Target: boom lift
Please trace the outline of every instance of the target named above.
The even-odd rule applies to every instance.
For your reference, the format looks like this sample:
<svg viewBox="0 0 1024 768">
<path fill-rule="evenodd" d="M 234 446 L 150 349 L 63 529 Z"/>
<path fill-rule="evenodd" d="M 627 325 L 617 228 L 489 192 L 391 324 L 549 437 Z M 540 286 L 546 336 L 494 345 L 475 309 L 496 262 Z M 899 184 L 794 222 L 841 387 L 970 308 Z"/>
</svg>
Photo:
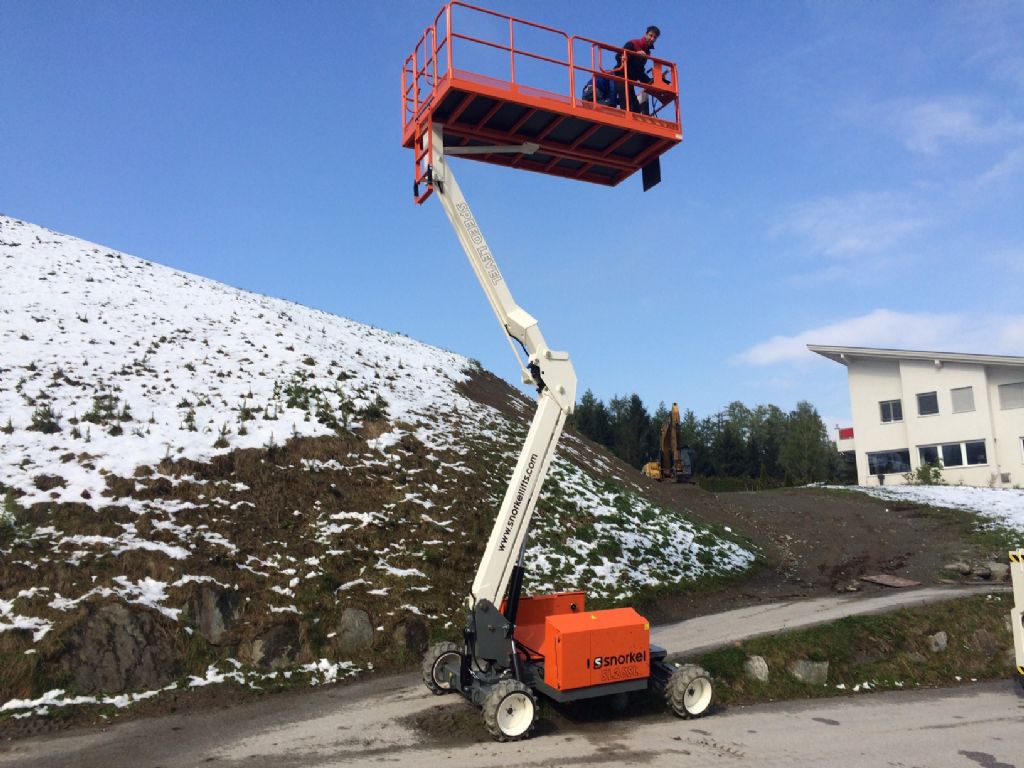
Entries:
<svg viewBox="0 0 1024 768">
<path fill-rule="evenodd" d="M 610 185 L 647 166 L 681 139 L 677 106 L 674 120 L 603 107 L 576 99 L 576 78 L 593 77 L 600 69 L 602 55 L 619 49 L 454 1 L 443 8 L 403 67 L 403 143 L 415 153 L 414 199 L 420 204 L 435 192 L 519 361 L 523 382 L 537 387 L 538 407 L 514 469 L 466 603 L 467 615 L 462 641 L 437 643 L 427 651 L 422 668 L 424 684 L 435 694 L 459 692 L 481 708 L 486 729 L 500 742 L 527 738 L 535 725 L 538 693 L 560 702 L 653 689 L 662 692 L 673 711 L 681 717 L 698 717 L 709 711 L 713 692 L 709 674 L 695 665 L 675 666 L 666 662 L 667 651 L 650 643 L 650 623 L 632 608 L 587 611 L 583 591 L 526 597 L 521 594 L 530 520 L 566 419 L 574 407 L 577 379 L 568 354 L 550 349 L 535 319 L 515 302 L 452 171 L 448 158 L 458 156 Z M 460 55 L 468 43 L 480 43 L 509 55 L 509 79 L 485 78 L 463 67 Z M 516 65 L 540 60 L 565 66 L 567 95 L 530 86 L 516 76 Z M 508 32 L 508 39 L 482 40 L 460 34 L 459 20 L 465 15 L 479 15 Z M 547 35 L 564 58 L 515 46 L 518 39 Z M 670 93 L 659 91 L 654 96 L 676 101 L 676 77 L 671 77 Z M 468 27 L 477 30 L 486 25 L 477 19 Z M 590 55 L 578 61 L 580 47 Z M 517 344 L 527 353 L 523 363 Z"/>
<path fill-rule="evenodd" d="M 1009 553 L 1014 599 L 1015 604 L 1010 614 L 1014 645 L 1018 681 L 1024 689 L 1024 548 Z"/>
</svg>

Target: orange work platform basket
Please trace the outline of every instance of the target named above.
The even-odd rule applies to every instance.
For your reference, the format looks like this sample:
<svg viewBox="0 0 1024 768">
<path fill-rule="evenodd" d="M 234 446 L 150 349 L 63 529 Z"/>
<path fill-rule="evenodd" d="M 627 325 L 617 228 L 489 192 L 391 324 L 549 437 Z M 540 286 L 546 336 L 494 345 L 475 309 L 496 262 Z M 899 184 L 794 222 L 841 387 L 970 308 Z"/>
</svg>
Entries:
<svg viewBox="0 0 1024 768">
<path fill-rule="evenodd" d="M 442 8 L 404 63 L 402 74 L 403 145 L 414 150 L 417 182 L 421 182 L 433 123 L 443 125 L 444 146 L 475 160 L 612 186 L 653 162 L 682 139 L 676 64 L 651 56 L 646 59 L 653 82 L 645 83 L 626 78 L 625 56 L 638 55 L 613 46 L 459 2 L 450 2 Z M 593 85 L 595 80 L 615 90 L 623 107 L 602 104 Z M 631 107 L 630 91 L 636 92 L 641 109 Z M 488 147 L 502 147 L 502 152 L 487 152 Z M 616 68 L 616 54 L 624 64 Z"/>
</svg>

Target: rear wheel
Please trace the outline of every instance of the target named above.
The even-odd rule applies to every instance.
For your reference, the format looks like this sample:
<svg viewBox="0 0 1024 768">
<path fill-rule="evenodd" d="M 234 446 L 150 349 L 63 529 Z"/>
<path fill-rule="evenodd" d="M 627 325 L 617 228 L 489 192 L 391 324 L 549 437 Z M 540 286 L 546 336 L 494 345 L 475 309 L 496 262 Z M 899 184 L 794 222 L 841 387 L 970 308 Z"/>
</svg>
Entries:
<svg viewBox="0 0 1024 768">
<path fill-rule="evenodd" d="M 457 674 L 461 664 L 461 653 L 458 645 L 451 642 L 440 642 L 430 647 L 424 657 L 421 668 L 423 681 L 427 688 L 436 695 L 440 695 L 451 692 L 453 689 L 450 677 L 451 672 Z"/>
<path fill-rule="evenodd" d="M 482 711 L 485 726 L 490 734 L 498 741 L 502 742 L 523 740 L 529 737 L 535 725 L 537 716 L 537 702 L 534 694 L 526 685 L 516 680 L 502 680 L 489 691 L 484 700 Z"/>
<path fill-rule="evenodd" d="M 673 672 L 666 686 L 665 693 L 666 702 L 677 716 L 688 719 L 700 717 L 707 713 L 713 701 L 713 686 L 709 672 L 696 665 L 683 665 Z"/>
</svg>

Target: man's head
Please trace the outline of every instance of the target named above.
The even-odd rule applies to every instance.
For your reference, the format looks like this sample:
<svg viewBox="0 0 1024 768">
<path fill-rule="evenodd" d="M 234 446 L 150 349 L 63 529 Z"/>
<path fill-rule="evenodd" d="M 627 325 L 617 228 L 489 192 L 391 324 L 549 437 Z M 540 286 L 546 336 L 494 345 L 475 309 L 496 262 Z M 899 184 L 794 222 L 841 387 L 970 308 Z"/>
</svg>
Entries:
<svg viewBox="0 0 1024 768">
<path fill-rule="evenodd" d="M 656 26 L 652 25 L 647 28 L 645 35 L 645 38 L 648 44 L 648 47 L 653 49 L 655 43 L 660 36 L 660 29 Z"/>
</svg>

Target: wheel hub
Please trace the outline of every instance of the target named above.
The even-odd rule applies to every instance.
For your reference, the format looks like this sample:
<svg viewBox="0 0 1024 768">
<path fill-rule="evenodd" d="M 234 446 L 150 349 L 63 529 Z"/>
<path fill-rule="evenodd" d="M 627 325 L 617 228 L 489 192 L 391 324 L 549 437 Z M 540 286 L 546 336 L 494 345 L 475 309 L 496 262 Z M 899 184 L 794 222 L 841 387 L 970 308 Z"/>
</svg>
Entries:
<svg viewBox="0 0 1024 768">
<path fill-rule="evenodd" d="M 696 678 L 691 682 L 686 691 L 684 697 L 684 705 L 687 711 L 694 715 L 700 715 L 709 705 L 711 700 L 712 690 L 710 682 L 705 678 Z"/>
<path fill-rule="evenodd" d="M 506 697 L 498 711 L 498 725 L 502 732 L 510 737 L 515 737 L 524 733 L 529 727 L 533 721 L 534 713 L 533 714 L 534 705 L 530 697 L 522 693 L 516 692 Z"/>
</svg>

